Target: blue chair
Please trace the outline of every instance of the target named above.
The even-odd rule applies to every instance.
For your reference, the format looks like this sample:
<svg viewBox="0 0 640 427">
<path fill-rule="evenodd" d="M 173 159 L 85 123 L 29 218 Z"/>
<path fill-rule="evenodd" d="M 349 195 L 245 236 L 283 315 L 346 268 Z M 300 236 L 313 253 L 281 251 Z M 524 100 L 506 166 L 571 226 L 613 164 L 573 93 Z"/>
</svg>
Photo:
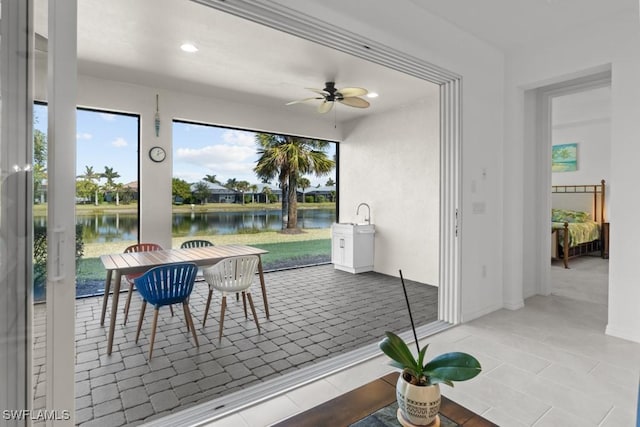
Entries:
<svg viewBox="0 0 640 427">
<path fill-rule="evenodd" d="M 129 274 L 124 277 L 129 284 L 129 288 L 126 302 L 124 310 L 124 324 L 126 325 L 128 319 L 128 315 L 132 296 L 134 289 L 134 282 L 136 278 L 140 277 L 143 273 L 135 273 L 133 274 Z M 124 253 L 133 253 L 153 251 L 158 251 L 163 249 L 160 245 L 153 243 L 139 243 L 127 247 L 124 251 Z M 171 311 L 173 316 L 173 310 Z M 105 296 L 106 299 L 106 293 Z"/>
<path fill-rule="evenodd" d="M 198 268 L 195 263 L 174 263 L 152 268 L 135 280 L 135 284 L 143 299 L 135 341 L 138 341 L 147 303 L 152 304 L 155 308 L 150 342 L 149 357 L 151 360 L 155 338 L 159 308 L 163 306 L 182 303 L 188 330 L 191 330 L 196 346 L 199 346 L 188 304 L 188 299 L 193 289 L 195 279 Z"/>
</svg>

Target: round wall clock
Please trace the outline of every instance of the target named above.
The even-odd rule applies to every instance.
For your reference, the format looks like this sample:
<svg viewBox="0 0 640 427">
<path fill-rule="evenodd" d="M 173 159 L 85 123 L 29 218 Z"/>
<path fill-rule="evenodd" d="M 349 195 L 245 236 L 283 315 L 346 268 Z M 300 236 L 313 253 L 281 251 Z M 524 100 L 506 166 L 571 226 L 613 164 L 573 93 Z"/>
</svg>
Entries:
<svg viewBox="0 0 640 427">
<path fill-rule="evenodd" d="M 163 148 L 158 146 L 153 146 L 149 151 L 149 156 L 152 161 L 156 162 L 160 162 L 164 161 L 166 157 L 166 153 L 164 149 Z"/>
</svg>

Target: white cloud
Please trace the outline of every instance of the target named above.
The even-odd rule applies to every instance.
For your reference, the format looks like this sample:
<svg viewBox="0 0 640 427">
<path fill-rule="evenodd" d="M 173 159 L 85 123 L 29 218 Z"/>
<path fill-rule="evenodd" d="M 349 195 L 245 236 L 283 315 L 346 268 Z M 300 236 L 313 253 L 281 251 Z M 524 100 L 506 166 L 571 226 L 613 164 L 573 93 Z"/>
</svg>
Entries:
<svg viewBox="0 0 640 427">
<path fill-rule="evenodd" d="M 240 145 L 244 147 L 255 147 L 255 133 L 251 132 L 236 130 L 226 130 L 222 135 L 224 142 L 231 144 L 236 144 Z"/>
<path fill-rule="evenodd" d="M 122 137 L 118 137 L 110 144 L 114 146 L 115 147 L 124 147 L 128 145 L 127 141 L 123 138 Z"/>
<path fill-rule="evenodd" d="M 76 136 L 77 140 L 91 140 L 93 137 L 93 135 L 89 133 L 78 133 Z"/>
<path fill-rule="evenodd" d="M 100 113 L 100 117 L 104 120 L 110 122 L 115 121 L 117 117 L 117 115 L 108 113 Z"/>
<path fill-rule="evenodd" d="M 174 159 L 176 163 L 176 169 L 186 169 L 183 164 L 192 165 L 194 169 L 204 171 L 197 176 L 197 180 L 201 180 L 205 174 L 215 174 L 220 181 L 224 182 L 228 179 L 234 178 L 238 180 L 245 180 L 251 182 L 258 182 L 252 169 L 255 165 L 256 152 L 254 148 L 245 146 L 235 145 L 215 145 L 199 148 L 181 148 L 176 151 Z"/>
</svg>

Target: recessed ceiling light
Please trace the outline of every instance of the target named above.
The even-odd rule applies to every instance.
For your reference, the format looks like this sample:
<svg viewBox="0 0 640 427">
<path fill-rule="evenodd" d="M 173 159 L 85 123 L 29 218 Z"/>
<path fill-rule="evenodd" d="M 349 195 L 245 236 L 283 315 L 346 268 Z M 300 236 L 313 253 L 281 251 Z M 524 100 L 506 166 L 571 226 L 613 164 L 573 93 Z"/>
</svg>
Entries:
<svg viewBox="0 0 640 427">
<path fill-rule="evenodd" d="M 380 95 L 377 93 L 373 92 L 369 92 L 366 96 L 369 98 L 376 98 Z"/>
<path fill-rule="evenodd" d="M 186 52 L 193 53 L 198 51 L 198 48 L 194 45 L 190 43 L 185 43 L 180 46 L 181 50 L 182 50 Z"/>
</svg>

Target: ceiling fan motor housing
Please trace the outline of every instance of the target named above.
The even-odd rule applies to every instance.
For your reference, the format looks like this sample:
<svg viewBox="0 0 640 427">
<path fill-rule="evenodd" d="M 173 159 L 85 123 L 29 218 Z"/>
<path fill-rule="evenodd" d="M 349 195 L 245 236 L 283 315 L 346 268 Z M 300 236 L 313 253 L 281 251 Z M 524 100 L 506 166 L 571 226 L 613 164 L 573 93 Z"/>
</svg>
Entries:
<svg viewBox="0 0 640 427">
<path fill-rule="evenodd" d="M 329 94 L 325 97 L 326 101 L 331 102 L 343 100 L 345 98 L 336 90 L 335 86 L 335 82 L 327 82 L 325 83 L 325 87 L 323 90 Z"/>
</svg>

